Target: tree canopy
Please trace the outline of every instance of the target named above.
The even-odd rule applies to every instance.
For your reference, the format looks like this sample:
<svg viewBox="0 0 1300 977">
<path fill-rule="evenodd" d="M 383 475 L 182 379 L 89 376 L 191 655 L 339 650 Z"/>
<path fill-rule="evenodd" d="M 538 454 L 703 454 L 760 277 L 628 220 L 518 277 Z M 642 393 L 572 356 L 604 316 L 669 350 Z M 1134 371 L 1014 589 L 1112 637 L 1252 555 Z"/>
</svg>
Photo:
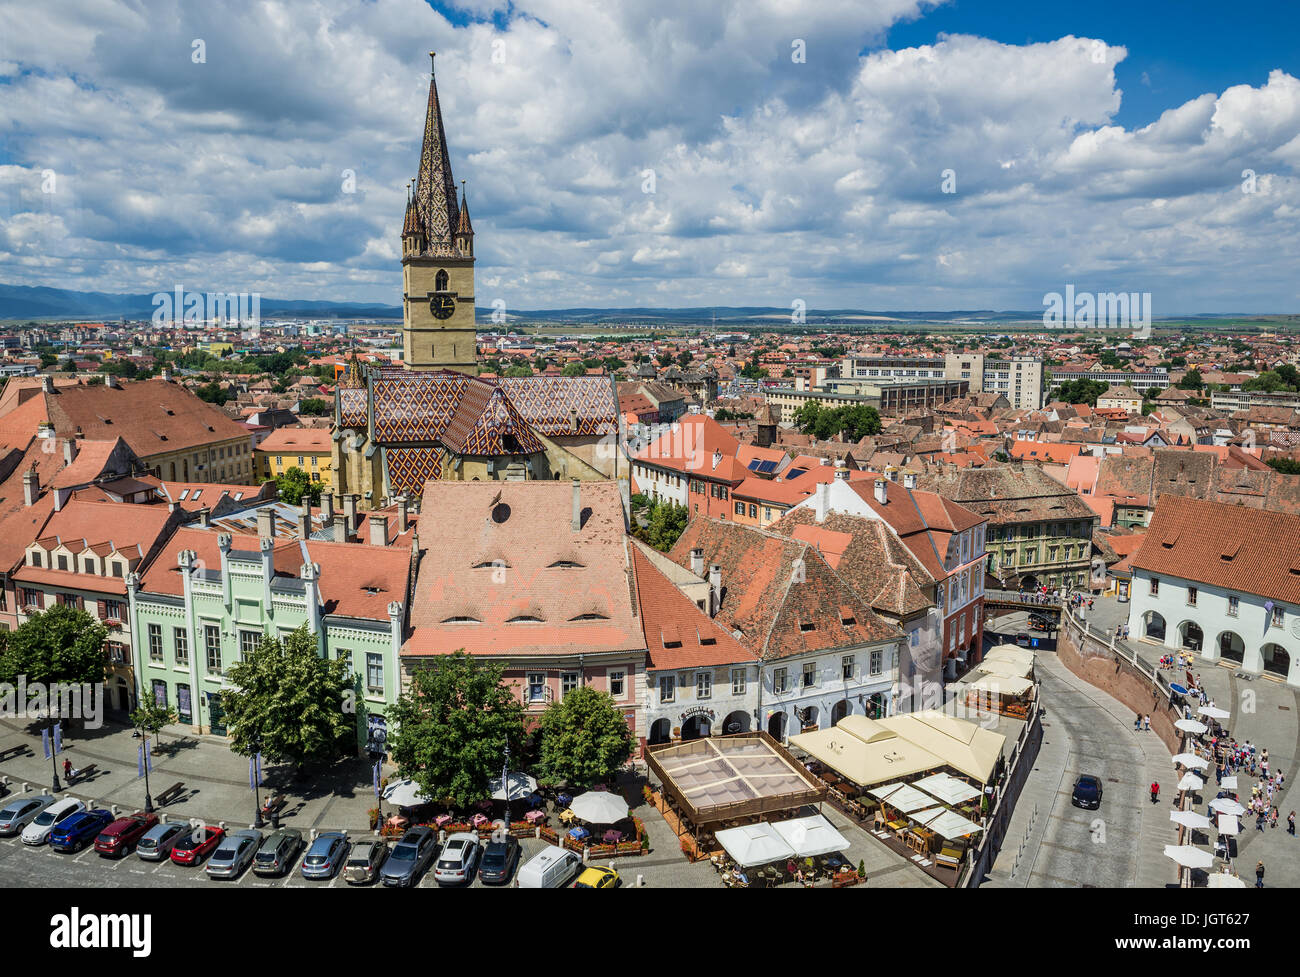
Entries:
<svg viewBox="0 0 1300 977">
<path fill-rule="evenodd" d="M 333 406 L 330 401 L 323 398 L 304 398 L 299 405 L 299 415 L 304 416 L 326 416 L 332 413 Z"/>
<path fill-rule="evenodd" d="M 298 466 L 292 466 L 280 475 L 267 481 L 275 482 L 280 500 L 292 505 L 300 505 L 305 495 L 313 505 L 319 504 L 322 492 L 322 483 L 312 481 L 308 473 Z"/>
<path fill-rule="evenodd" d="M 1066 382 L 1057 387 L 1055 393 L 1056 398 L 1066 403 L 1073 404 L 1087 403 L 1095 406 L 1098 397 L 1108 389 L 1109 385 L 1105 382 L 1085 379 L 1079 379 Z"/>
<path fill-rule="evenodd" d="M 228 670 L 229 687 L 221 692 L 221 703 L 233 752 L 247 756 L 260 751 L 270 762 L 286 762 L 301 766 L 331 762 L 355 747 L 357 732 L 355 677 L 345 660 L 322 658 L 315 640 L 305 624 L 284 638 L 264 634 L 258 648 Z"/>
<path fill-rule="evenodd" d="M 795 424 L 802 433 L 809 434 L 821 440 L 831 439 L 842 434 L 847 441 L 858 441 L 865 437 L 877 434 L 881 431 L 881 422 L 878 411 L 870 405 L 858 404 L 829 408 L 816 401 L 808 401 L 795 414 Z"/>
<path fill-rule="evenodd" d="M 387 744 L 400 776 L 414 780 L 428 798 L 449 800 L 461 806 L 489 797 L 489 781 L 500 776 L 507 742 L 513 755 L 518 756 L 522 735 L 522 708 L 512 689 L 503 683 L 504 664 L 483 662 L 460 650 L 414 672 L 409 687 L 387 711 L 391 731 Z"/>
<path fill-rule="evenodd" d="M 543 782 L 552 785 L 562 784 L 583 788 L 609 781 L 631 756 L 633 739 L 624 716 L 609 693 L 586 686 L 580 686 L 549 706 L 542 715 L 539 771 Z"/>
<path fill-rule="evenodd" d="M 648 524 L 643 528 L 638 525 L 633 529 L 643 540 L 661 551 L 666 552 L 675 544 L 689 521 L 689 510 L 685 506 L 677 504 L 669 500 L 651 498 L 647 514 Z"/>
<path fill-rule="evenodd" d="M 84 683 L 97 684 L 105 681 L 107 658 L 103 647 L 108 635 L 107 628 L 84 610 L 66 605 L 57 605 L 46 610 L 33 612 L 28 619 L 12 632 L 3 633 L 3 649 L 0 653 L 0 681 L 16 683 L 19 676 L 25 676 L 27 683 Z"/>
</svg>

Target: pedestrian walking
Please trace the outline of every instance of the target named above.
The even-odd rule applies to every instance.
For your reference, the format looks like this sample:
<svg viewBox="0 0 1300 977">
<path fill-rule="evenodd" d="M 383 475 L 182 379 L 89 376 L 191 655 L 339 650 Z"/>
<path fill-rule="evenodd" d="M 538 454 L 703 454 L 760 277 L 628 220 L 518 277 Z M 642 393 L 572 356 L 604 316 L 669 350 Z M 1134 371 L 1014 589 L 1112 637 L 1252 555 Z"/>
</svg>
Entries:
<svg viewBox="0 0 1300 977">
<path fill-rule="evenodd" d="M 1296 833 L 1295 827 L 1296 813 L 1294 810 L 1289 813 L 1287 820 L 1288 824 L 1287 832 L 1294 837 Z"/>
<path fill-rule="evenodd" d="M 1158 803 L 1158 798 L 1160 787 L 1158 781 L 1153 781 L 1150 788 L 1150 795 L 1152 804 Z"/>
<path fill-rule="evenodd" d="M 1151 729 L 1150 716 L 1146 715 L 1143 722 L 1144 728 L 1147 732 Z"/>
<path fill-rule="evenodd" d="M 1265 865 L 1261 859 L 1257 864 L 1255 871 L 1256 877 L 1256 887 L 1261 889 L 1264 888 Z"/>
<path fill-rule="evenodd" d="M 1135 731 L 1140 731 L 1142 727 L 1142 716 L 1139 712 L 1135 717 L 1134 727 Z"/>
<path fill-rule="evenodd" d="M 66 759 L 64 760 L 63 767 L 64 776 L 66 781 L 71 782 L 73 773 L 73 769 L 70 760 Z"/>
</svg>

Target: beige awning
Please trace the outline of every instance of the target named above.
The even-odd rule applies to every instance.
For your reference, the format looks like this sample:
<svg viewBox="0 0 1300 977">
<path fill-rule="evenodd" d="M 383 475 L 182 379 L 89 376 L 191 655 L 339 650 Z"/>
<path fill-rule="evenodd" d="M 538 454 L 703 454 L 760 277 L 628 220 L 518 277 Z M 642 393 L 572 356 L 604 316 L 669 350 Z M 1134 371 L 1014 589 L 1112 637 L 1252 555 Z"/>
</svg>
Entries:
<svg viewBox="0 0 1300 977">
<path fill-rule="evenodd" d="M 1035 658 L 1034 651 L 1011 644 L 1002 644 L 991 649 L 983 658 L 983 662 L 996 661 L 1010 661 L 1018 664 L 1033 665 Z"/>
<path fill-rule="evenodd" d="M 946 764 L 984 784 L 989 783 L 1005 742 L 1005 736 L 972 722 L 951 716 L 937 710 L 926 710 L 877 720 L 879 724 L 897 732 L 900 737 L 942 759 L 934 769 Z"/>
<path fill-rule="evenodd" d="M 1032 664 L 1020 664 L 1010 660 L 1000 659 L 998 660 L 987 660 L 976 666 L 976 671 L 985 674 L 1011 678 L 1027 678 L 1032 670 Z"/>
<path fill-rule="evenodd" d="M 976 690 L 999 696 L 1007 696 L 1018 697 L 1024 695 L 1033 688 L 1033 683 L 1027 679 L 993 674 L 987 674 L 977 680 L 964 685 L 965 690 Z"/>
<path fill-rule="evenodd" d="M 852 783 L 865 787 L 890 781 L 941 767 L 944 763 L 939 757 L 887 730 L 874 730 L 870 743 L 861 739 L 851 731 L 848 721 L 860 719 L 867 723 L 874 723 L 864 717 L 847 717 L 833 728 L 794 735 L 789 740 L 791 746 L 816 759 Z"/>
</svg>

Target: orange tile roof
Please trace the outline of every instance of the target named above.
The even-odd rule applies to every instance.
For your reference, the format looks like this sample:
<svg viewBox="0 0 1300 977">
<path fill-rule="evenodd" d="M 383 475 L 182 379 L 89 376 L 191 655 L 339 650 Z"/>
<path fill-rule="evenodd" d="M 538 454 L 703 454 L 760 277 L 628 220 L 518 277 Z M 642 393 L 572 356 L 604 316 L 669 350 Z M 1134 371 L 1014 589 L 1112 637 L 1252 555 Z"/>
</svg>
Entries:
<svg viewBox="0 0 1300 977">
<path fill-rule="evenodd" d="M 643 630 L 647 651 L 647 669 L 675 669 L 757 661 L 756 656 L 699 608 L 683 593 L 634 545 L 631 549 Z"/>
<path fill-rule="evenodd" d="M 258 452 L 275 454 L 273 453 L 293 454 L 299 452 L 329 452 L 332 448 L 332 440 L 331 431 L 327 428 L 307 428 L 281 427 L 274 431 L 258 445 Z"/>
</svg>

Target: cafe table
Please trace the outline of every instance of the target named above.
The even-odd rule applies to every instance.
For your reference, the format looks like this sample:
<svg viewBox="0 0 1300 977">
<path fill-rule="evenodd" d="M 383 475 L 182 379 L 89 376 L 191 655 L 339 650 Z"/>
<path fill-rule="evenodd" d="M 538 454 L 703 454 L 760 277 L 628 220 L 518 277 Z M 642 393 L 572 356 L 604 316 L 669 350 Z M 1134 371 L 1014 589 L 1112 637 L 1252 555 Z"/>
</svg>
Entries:
<svg viewBox="0 0 1300 977">
<path fill-rule="evenodd" d="M 539 810 L 534 810 L 527 812 L 524 816 L 524 820 L 532 824 L 544 822 L 546 817 L 545 813 Z"/>
<path fill-rule="evenodd" d="M 568 834 L 573 839 L 581 841 L 589 837 L 590 835 L 589 831 L 583 827 L 579 826 L 569 830 Z"/>
<path fill-rule="evenodd" d="M 575 820 L 576 816 L 572 810 L 567 808 L 559 813 L 558 817 L 562 824 L 570 824 Z"/>
<path fill-rule="evenodd" d="M 602 837 L 607 844 L 618 844 L 622 839 L 622 832 L 612 829 L 605 832 Z"/>
<path fill-rule="evenodd" d="M 471 823 L 475 829 L 484 827 L 490 824 L 490 819 L 481 813 L 477 813 L 471 818 Z"/>
<path fill-rule="evenodd" d="M 436 817 L 433 822 L 436 827 L 440 829 L 453 820 L 452 816 L 449 814 L 443 814 Z"/>
</svg>

